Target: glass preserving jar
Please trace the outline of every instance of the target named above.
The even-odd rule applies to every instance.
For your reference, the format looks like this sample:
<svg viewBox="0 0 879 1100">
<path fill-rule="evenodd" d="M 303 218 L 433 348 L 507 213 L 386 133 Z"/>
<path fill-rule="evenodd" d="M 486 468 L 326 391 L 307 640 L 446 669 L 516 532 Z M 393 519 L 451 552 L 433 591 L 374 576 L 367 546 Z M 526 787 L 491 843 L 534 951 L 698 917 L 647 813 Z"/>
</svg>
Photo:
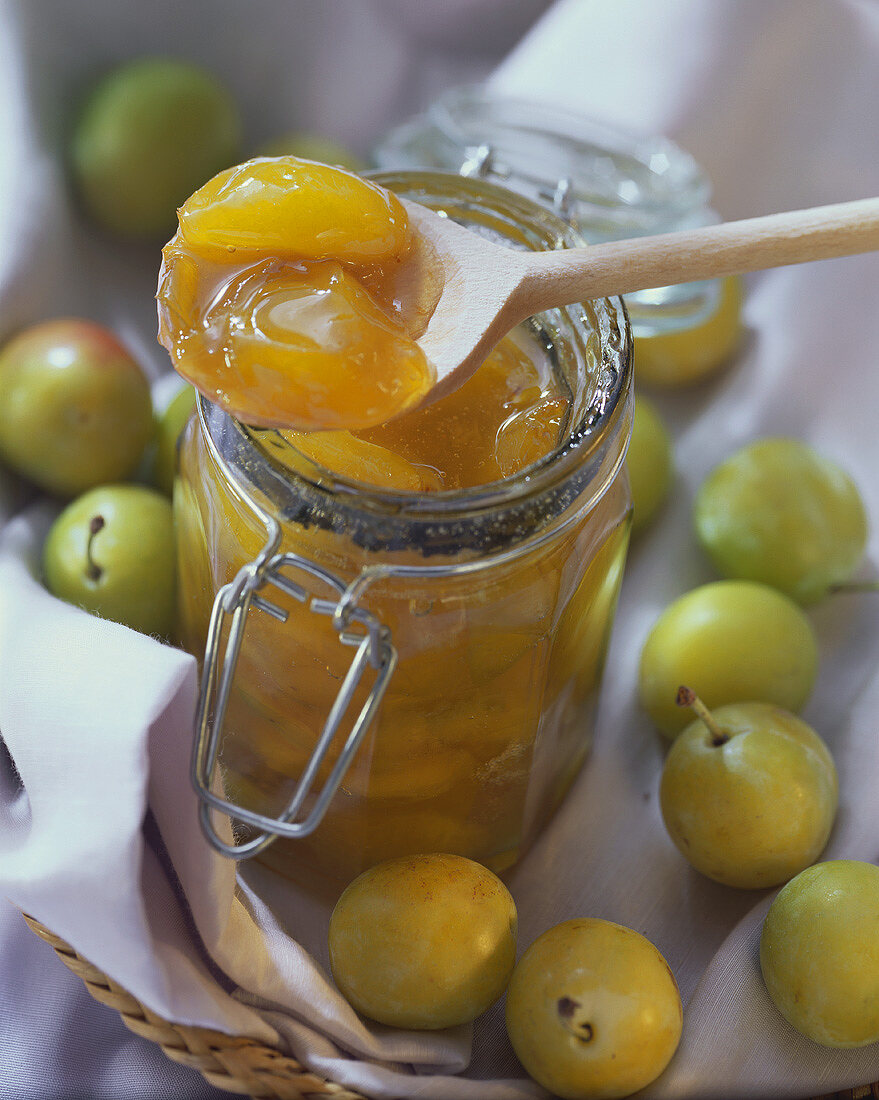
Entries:
<svg viewBox="0 0 879 1100">
<path fill-rule="evenodd" d="M 465 854 L 501 872 L 512 864 L 561 801 L 591 745 L 593 716 L 626 553 L 631 505 L 623 462 L 631 424 L 631 333 L 623 304 L 617 298 L 552 310 L 528 321 L 524 336 L 549 362 L 569 397 L 562 441 L 550 453 L 508 478 L 475 488 L 423 493 L 383 489 L 348 479 L 311 461 L 278 432 L 249 428 L 202 399 L 183 436 L 174 499 L 180 566 L 180 627 L 183 644 L 204 660 L 193 776 L 202 801 L 202 823 L 213 844 L 234 859 L 254 855 L 308 885 L 344 883 L 375 862 L 408 853 L 438 851 Z M 378 173 L 376 181 L 512 247 L 544 250 L 581 244 L 571 225 L 531 200 L 485 181 L 429 172 Z M 218 810 L 233 818 L 236 844 L 221 830 Z"/>
</svg>

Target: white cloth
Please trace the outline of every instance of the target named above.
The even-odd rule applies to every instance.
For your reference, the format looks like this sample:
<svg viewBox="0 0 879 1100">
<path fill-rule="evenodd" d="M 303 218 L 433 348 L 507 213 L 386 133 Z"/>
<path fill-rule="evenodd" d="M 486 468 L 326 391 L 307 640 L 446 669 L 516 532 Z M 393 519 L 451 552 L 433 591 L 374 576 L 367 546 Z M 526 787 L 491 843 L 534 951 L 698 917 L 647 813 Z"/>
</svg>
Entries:
<svg viewBox="0 0 879 1100">
<path fill-rule="evenodd" d="M 309 1068 L 371 1096 L 502 1100 L 545 1095 L 521 1075 L 496 1006 L 470 1030 L 418 1035 L 366 1024 L 340 999 L 326 975 L 326 907 L 252 867 L 236 883 L 233 867 L 209 852 L 198 831 L 187 774 L 195 678 L 193 658 L 55 601 L 36 580 L 39 544 L 52 512 L 39 502 L 0 532 L 0 728 L 10 757 L 0 767 L 0 889 L 154 1009 L 171 1018 L 285 1043 Z M 879 1079 L 879 1046 L 836 1053 L 813 1045 L 788 1028 L 767 999 L 754 956 L 767 895 L 722 888 L 691 872 L 664 834 L 655 795 L 663 747 L 635 702 L 636 666 L 641 643 L 657 613 L 671 598 L 711 576 L 688 531 L 693 491 L 711 466 L 745 440 L 768 433 L 797 434 L 838 459 L 858 479 L 871 517 L 879 516 L 879 442 L 873 424 L 879 389 L 874 359 L 879 340 L 879 257 L 873 255 L 765 273 L 749 280 L 747 347 L 731 371 L 691 392 L 661 398 L 676 439 L 677 477 L 673 502 L 630 557 L 608 666 L 594 754 L 556 817 L 508 881 L 518 904 L 523 948 L 551 924 L 574 915 L 599 915 L 635 927 L 656 943 L 675 970 L 687 1008 L 681 1049 L 650 1097 L 802 1097 Z M 715 205 L 725 218 L 879 193 L 879 152 L 864 136 L 879 92 L 879 11 L 869 3 L 785 0 L 743 5 L 732 0 L 561 0 L 494 75 L 498 88 L 570 105 L 608 121 L 667 133 L 690 149 L 716 182 Z M 0 92 L 10 105 L 3 148 L 16 151 L 0 165 L 0 313 L 3 329 L 71 309 L 113 324 L 158 373 L 163 361 L 153 346 L 155 254 L 119 248 L 81 228 L 67 206 L 57 162 L 46 152 L 60 93 L 80 73 L 118 56 L 122 32 L 142 52 L 157 51 L 171 27 L 169 4 L 139 8 L 94 1 L 87 31 L 68 6 L 39 2 L 0 9 L 9 35 L 1 40 Z M 370 113 L 321 76 L 331 60 L 318 11 L 351 16 L 350 35 L 333 56 L 343 74 L 346 57 L 363 61 L 365 40 L 382 49 L 390 12 L 410 21 L 410 47 L 433 59 L 419 79 L 403 45 L 375 80 L 374 113 L 360 131 L 338 123 L 336 135 L 368 141 L 401 111 L 400 90 L 417 87 L 421 103 L 445 81 L 476 73 L 490 55 L 490 21 L 501 27 L 509 9 L 483 2 L 479 53 L 461 57 L 447 20 L 469 16 L 463 0 L 433 20 L 425 8 L 400 3 L 296 5 L 304 42 L 284 39 L 304 66 L 296 85 L 290 57 L 272 39 L 290 25 L 290 6 L 260 0 L 247 6 L 246 36 L 233 19 L 203 35 L 194 16 L 179 28 L 197 58 L 230 73 L 259 137 L 269 133 L 260 98 L 280 74 L 283 104 L 327 88 L 326 110 L 309 115 L 314 126 Z M 827 856 L 879 858 L 877 613 L 874 596 L 845 596 L 812 611 L 823 660 L 816 693 L 804 714 L 831 744 L 841 773 L 841 808 Z M 33 1076 L 15 1070 L 0 1095 L 40 1095 Z M 6 966 L 3 1004 L 14 1004 L 20 970 Z M 57 1096 L 78 1094 L 56 1066 Z M 259 52 L 251 34 L 255 9 L 264 17 Z M 54 51 L 40 38 L 53 17 Z M 5 958 L 17 935 L 0 933 Z M 258 53 L 262 85 L 250 83 Z M 186 13 L 217 8 L 192 2 Z"/>
</svg>

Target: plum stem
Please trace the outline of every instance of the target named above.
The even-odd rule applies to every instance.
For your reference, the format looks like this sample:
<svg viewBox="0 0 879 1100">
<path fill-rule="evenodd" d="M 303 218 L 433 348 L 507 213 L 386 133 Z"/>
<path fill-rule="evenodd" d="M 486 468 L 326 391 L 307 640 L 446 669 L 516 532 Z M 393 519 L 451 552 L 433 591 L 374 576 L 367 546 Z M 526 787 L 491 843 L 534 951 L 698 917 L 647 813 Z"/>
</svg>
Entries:
<svg viewBox="0 0 879 1100">
<path fill-rule="evenodd" d="M 89 524 L 89 536 L 86 547 L 87 569 L 88 578 L 93 581 L 98 581 L 102 575 L 103 570 L 94 560 L 92 556 L 92 548 L 94 539 L 97 533 L 101 531 L 105 525 L 104 517 L 100 515 L 96 515 L 91 520 Z"/>
<path fill-rule="evenodd" d="M 688 687 L 681 685 L 678 690 L 676 700 L 678 706 L 686 706 L 691 708 L 708 729 L 712 736 L 712 743 L 713 747 L 719 747 L 730 740 L 729 735 L 724 732 L 702 700 Z"/>
<path fill-rule="evenodd" d="M 827 590 L 827 595 L 832 595 L 848 593 L 879 592 L 879 581 L 861 581 L 859 582 L 844 582 L 832 585 Z"/>
</svg>

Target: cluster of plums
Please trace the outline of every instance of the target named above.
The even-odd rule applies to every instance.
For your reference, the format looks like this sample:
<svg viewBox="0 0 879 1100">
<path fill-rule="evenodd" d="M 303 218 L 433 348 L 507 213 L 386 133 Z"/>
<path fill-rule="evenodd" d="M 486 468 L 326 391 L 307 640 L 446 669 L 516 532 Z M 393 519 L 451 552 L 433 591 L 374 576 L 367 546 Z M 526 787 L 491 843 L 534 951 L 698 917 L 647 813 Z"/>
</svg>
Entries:
<svg viewBox="0 0 879 1100">
<path fill-rule="evenodd" d="M 818 645 L 803 608 L 849 586 L 863 558 L 868 532 L 865 508 L 853 480 L 837 464 L 797 439 L 767 438 L 743 446 L 712 471 L 694 498 L 693 525 L 699 544 L 722 579 L 678 597 L 660 616 L 643 645 L 639 673 L 639 699 L 659 730 L 672 741 L 660 782 L 660 807 L 670 838 L 694 868 L 716 881 L 739 888 L 763 888 L 786 883 L 770 909 L 762 931 L 760 961 L 768 993 L 791 1024 L 814 1041 L 832 1046 L 855 1046 L 879 1041 L 879 939 L 868 934 L 869 914 L 879 912 L 879 867 L 858 861 L 816 862 L 828 841 L 837 810 L 838 786 L 833 757 L 821 737 L 796 715 L 810 696 L 817 671 Z M 669 437 L 654 406 L 638 396 L 629 461 L 637 532 L 658 513 L 670 485 L 672 464 Z"/>
<path fill-rule="evenodd" d="M 724 579 L 687 592 L 664 610 L 647 638 L 640 657 L 639 690 L 642 704 L 662 733 L 674 741 L 666 759 L 660 789 L 663 816 L 672 839 L 698 871 L 729 885 L 755 889 L 781 884 L 818 858 L 829 836 L 837 806 L 837 775 L 830 753 L 818 735 L 796 716 L 811 694 L 818 663 L 818 645 L 803 608 L 849 580 L 862 559 L 867 535 L 866 513 L 854 483 L 836 464 L 795 439 L 766 439 L 744 447 L 718 466 L 701 486 L 695 501 L 694 524 L 699 541 Z M 683 703 L 697 708 L 697 721 L 691 722 Z"/>
<path fill-rule="evenodd" d="M 457 855 L 429 854 L 393 859 L 369 869 L 351 883 L 335 905 L 328 930 L 332 977 L 349 1003 L 363 1015 L 390 1026 L 422 1029 L 443 1028 L 468 1022 L 485 1010 L 506 990 L 506 1028 L 515 1052 L 530 1075 L 553 1093 L 564 1098 L 623 1097 L 644 1087 L 664 1069 L 676 1050 L 682 1030 L 682 1005 L 675 979 L 658 949 L 638 932 L 603 919 L 583 918 L 564 921 L 538 936 L 516 965 L 517 919 L 515 903 L 503 883 L 483 866 Z"/>
<path fill-rule="evenodd" d="M 168 637 L 172 633 L 176 609 L 176 567 L 170 495 L 177 437 L 195 399 L 191 388 L 182 391 L 161 416 L 155 416 L 149 383 L 139 364 L 111 331 L 88 320 L 62 319 L 33 326 L 12 339 L 0 351 L 0 460 L 35 486 L 67 503 L 50 530 L 43 552 L 44 577 L 50 590 L 61 598 L 147 634 Z"/>
</svg>

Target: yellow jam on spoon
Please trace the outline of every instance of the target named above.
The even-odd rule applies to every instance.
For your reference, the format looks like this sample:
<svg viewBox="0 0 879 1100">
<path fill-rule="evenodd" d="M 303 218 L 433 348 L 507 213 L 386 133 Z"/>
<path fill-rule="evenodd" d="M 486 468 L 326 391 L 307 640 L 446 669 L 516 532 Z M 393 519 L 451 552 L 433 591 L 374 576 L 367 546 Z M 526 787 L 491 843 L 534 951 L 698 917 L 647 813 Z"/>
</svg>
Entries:
<svg viewBox="0 0 879 1100">
<path fill-rule="evenodd" d="M 179 211 L 180 230 L 165 248 L 159 287 L 159 335 L 178 371 L 213 401 L 248 424 L 281 430 L 286 441 L 324 468 L 358 481 L 411 491 L 436 491 L 484 484 L 509 475 L 548 453 L 558 443 L 567 413 L 567 394 L 536 349 L 513 337 L 504 340 L 466 384 L 434 405 L 416 409 L 434 382 L 434 371 L 413 337 L 419 320 L 408 316 L 394 292 L 395 276 L 414 244 L 406 212 L 394 194 L 349 172 L 292 157 L 259 158 L 221 173 L 196 192 Z"/>
</svg>

